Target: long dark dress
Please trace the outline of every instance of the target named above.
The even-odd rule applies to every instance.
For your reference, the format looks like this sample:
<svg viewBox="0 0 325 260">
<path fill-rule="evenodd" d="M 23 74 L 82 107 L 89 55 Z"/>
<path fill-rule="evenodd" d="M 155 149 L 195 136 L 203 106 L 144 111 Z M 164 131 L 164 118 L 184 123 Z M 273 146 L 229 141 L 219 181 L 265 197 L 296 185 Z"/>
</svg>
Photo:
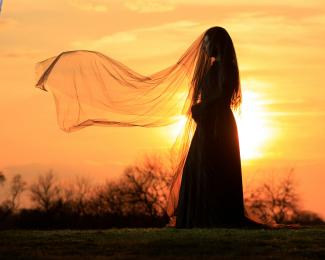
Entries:
<svg viewBox="0 0 325 260">
<path fill-rule="evenodd" d="M 197 107 L 194 118 L 197 124 L 196 130 L 193 136 L 183 171 L 182 179 L 179 196 L 178 206 L 176 210 L 176 227 L 182 228 L 201 227 L 236 226 L 242 224 L 245 219 L 240 155 L 238 135 L 236 122 L 228 100 L 223 94 L 215 95 L 216 90 L 212 89 L 213 84 L 207 84 L 202 89 L 201 98 L 201 102 Z M 207 78 L 208 83 L 211 73 L 208 73 Z"/>
</svg>

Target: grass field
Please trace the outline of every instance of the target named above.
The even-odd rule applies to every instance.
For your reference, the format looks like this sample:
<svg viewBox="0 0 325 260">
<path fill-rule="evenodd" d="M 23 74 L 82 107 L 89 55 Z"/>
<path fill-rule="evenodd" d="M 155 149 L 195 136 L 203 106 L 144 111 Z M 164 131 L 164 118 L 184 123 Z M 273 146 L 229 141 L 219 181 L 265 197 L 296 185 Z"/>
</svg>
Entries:
<svg viewBox="0 0 325 260">
<path fill-rule="evenodd" d="M 181 230 L 173 228 L 123 229 L 91 230 L 56 230 L 48 231 L 26 230 L 12 230 L 0 231 L 0 259 L 129 259 L 221 259 L 255 258 L 262 259 L 268 258 L 275 259 L 325 259 L 325 227 L 306 227 L 296 230 L 289 229 L 273 230 L 221 229 L 191 229 Z"/>
</svg>

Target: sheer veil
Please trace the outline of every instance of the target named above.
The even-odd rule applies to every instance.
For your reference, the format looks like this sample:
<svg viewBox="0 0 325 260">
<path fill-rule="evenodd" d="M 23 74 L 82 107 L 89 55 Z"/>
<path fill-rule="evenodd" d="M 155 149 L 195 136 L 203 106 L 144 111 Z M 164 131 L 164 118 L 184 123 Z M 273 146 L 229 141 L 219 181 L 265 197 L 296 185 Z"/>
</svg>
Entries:
<svg viewBox="0 0 325 260">
<path fill-rule="evenodd" d="M 157 127 L 169 125 L 185 119 L 185 126 L 175 141 L 173 148 L 176 152 L 176 167 L 170 187 L 170 191 L 166 211 L 170 217 L 174 216 L 178 201 L 178 197 L 184 163 L 196 125 L 191 116 L 191 106 L 200 101 L 199 89 L 200 83 L 210 66 L 209 58 L 202 49 L 203 39 L 206 32 L 202 32 L 194 41 L 176 63 L 162 70 L 147 76 L 139 74 L 120 62 L 99 52 L 84 50 L 67 51 L 36 64 L 36 87 L 52 93 L 55 101 L 58 125 L 63 131 L 70 132 L 92 125 L 128 127 Z"/>
</svg>

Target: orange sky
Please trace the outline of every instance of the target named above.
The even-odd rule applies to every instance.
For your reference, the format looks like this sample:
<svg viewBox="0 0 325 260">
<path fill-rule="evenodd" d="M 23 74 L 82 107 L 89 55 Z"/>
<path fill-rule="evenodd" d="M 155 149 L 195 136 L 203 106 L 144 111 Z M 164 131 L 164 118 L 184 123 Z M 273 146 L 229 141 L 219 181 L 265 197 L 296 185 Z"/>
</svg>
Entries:
<svg viewBox="0 0 325 260">
<path fill-rule="evenodd" d="M 266 173 L 282 174 L 294 166 L 304 207 L 325 215 L 325 206 L 323 189 L 325 160 L 325 92 L 323 78 L 325 63 L 325 5 L 323 0 L 289 0 L 285 1 L 275 0 L 270 3 L 254 0 L 249 1 L 183 0 L 134 0 L 130 1 L 114 0 L 32 0 L 5 0 L 0 17 L 0 106 L 1 115 L 0 142 L 2 149 L 0 160 L 0 170 L 7 174 L 21 173 L 28 181 L 51 167 L 61 177 L 70 177 L 76 174 L 88 176 L 98 181 L 114 176 L 118 176 L 125 165 L 141 159 L 142 154 L 166 148 L 172 143 L 174 127 L 163 129 L 135 129 L 92 127 L 68 134 L 57 128 L 54 101 L 50 94 L 34 88 L 34 63 L 68 50 L 83 49 L 100 51 L 121 61 L 140 73 L 149 74 L 175 62 L 195 38 L 207 28 L 218 25 L 226 28 L 233 39 L 237 53 L 243 87 L 245 108 L 239 125 L 240 129 L 243 160 L 243 174 L 245 179 L 259 179 Z"/>
</svg>

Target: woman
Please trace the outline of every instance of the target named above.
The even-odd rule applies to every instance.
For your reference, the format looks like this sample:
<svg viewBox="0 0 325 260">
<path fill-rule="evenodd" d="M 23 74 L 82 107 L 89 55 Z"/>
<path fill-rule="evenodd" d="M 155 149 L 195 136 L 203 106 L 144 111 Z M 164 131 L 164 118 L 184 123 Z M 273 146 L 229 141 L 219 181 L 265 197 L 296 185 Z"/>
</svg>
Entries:
<svg viewBox="0 0 325 260">
<path fill-rule="evenodd" d="M 236 123 L 231 108 L 238 108 L 241 101 L 241 93 L 239 75 L 236 56 L 232 41 L 226 30 L 220 27 L 212 27 L 205 33 L 202 49 L 207 60 L 201 63 L 194 74 L 195 88 L 193 100 L 199 100 L 191 106 L 192 115 L 197 125 L 189 150 L 183 170 L 182 178 L 176 215 L 176 227 L 184 227 L 188 228 L 195 227 L 240 226 L 259 226 L 259 224 L 246 218 L 244 207 L 239 143 Z M 205 69 L 208 73 L 202 73 Z"/>
<path fill-rule="evenodd" d="M 132 127 L 136 126 L 145 127 L 165 126 L 179 121 L 181 117 L 186 118 L 186 124 L 173 147 L 177 152 L 177 165 L 170 188 L 167 208 L 167 212 L 171 219 L 176 219 L 176 227 L 208 227 L 229 225 L 234 226 L 250 225 L 260 227 L 261 225 L 246 218 L 244 212 L 239 145 L 236 124 L 231 109 L 239 108 L 241 101 L 240 81 L 235 51 L 231 39 L 226 30 L 220 27 L 212 27 L 198 37 L 175 64 L 148 76 L 144 76 L 132 70 L 123 64 L 99 52 L 82 50 L 64 52 L 58 55 L 38 63 L 36 67 L 38 88 L 51 91 L 55 99 L 58 123 L 62 131 L 71 132 L 92 125 Z"/>
</svg>

